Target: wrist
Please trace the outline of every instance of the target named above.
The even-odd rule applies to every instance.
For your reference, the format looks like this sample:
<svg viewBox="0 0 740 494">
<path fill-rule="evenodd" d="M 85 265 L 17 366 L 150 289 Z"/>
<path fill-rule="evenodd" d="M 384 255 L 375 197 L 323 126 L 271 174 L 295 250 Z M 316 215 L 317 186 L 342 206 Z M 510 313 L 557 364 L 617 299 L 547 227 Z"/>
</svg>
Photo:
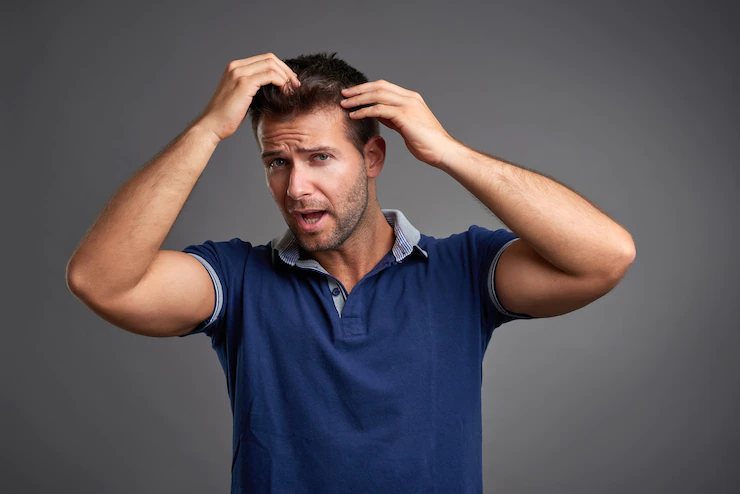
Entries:
<svg viewBox="0 0 740 494">
<path fill-rule="evenodd" d="M 217 133 L 213 131 L 203 119 L 199 119 L 194 123 L 191 126 L 188 130 L 188 132 L 196 136 L 200 139 L 204 139 L 210 143 L 215 147 L 223 140 Z"/>
<path fill-rule="evenodd" d="M 447 173 L 451 173 L 455 167 L 467 161 L 471 149 L 463 143 L 454 139 L 452 139 L 445 148 L 436 167 L 441 170 Z"/>
</svg>

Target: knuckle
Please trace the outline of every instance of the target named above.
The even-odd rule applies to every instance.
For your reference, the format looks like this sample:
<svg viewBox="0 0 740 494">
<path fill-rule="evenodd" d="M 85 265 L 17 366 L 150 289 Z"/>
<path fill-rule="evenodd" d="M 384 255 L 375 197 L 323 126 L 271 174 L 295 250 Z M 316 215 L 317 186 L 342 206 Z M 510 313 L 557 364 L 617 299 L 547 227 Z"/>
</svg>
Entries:
<svg viewBox="0 0 740 494">
<path fill-rule="evenodd" d="M 286 74 L 285 73 L 285 72 L 280 64 L 277 60 L 273 59 L 269 59 L 269 63 L 271 68 L 282 75 Z"/>
<path fill-rule="evenodd" d="M 237 80 L 243 75 L 241 71 L 236 68 L 232 68 L 229 72 L 230 78 L 233 80 Z"/>
</svg>

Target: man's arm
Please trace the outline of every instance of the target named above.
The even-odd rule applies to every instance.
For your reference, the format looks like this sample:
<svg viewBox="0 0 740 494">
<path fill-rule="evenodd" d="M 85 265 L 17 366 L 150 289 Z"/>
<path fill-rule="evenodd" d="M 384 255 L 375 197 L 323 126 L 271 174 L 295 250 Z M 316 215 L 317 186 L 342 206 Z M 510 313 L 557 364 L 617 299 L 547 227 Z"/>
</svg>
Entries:
<svg viewBox="0 0 740 494">
<path fill-rule="evenodd" d="M 194 328 L 214 310 L 215 297 L 212 281 L 205 267 L 190 255 L 177 251 L 159 250 L 219 142 L 233 134 L 244 119 L 253 97 L 260 87 L 271 84 L 284 88 L 301 85 L 295 73 L 275 55 L 269 53 L 230 62 L 226 67 L 216 90 L 201 116 L 157 156 L 119 189 L 103 209 L 67 264 L 66 277 L 69 289 L 84 303 L 105 320 L 131 332 L 152 336 L 172 336 L 182 334 Z"/>
<path fill-rule="evenodd" d="M 175 336 L 191 329 L 211 313 L 215 302 L 214 288 L 205 268 L 193 257 L 183 252 L 160 250 L 162 244 L 217 145 L 210 131 L 197 124 L 190 127 L 175 139 L 154 159 L 120 187 L 103 209 L 67 264 L 67 283 L 71 292 L 92 311 L 110 323 L 134 333 L 152 336 Z"/>
<path fill-rule="evenodd" d="M 498 262 L 495 273 L 496 293 L 502 306 L 511 312 L 528 314 L 534 317 L 548 317 L 563 314 L 580 308 L 606 294 L 620 281 L 635 258 L 635 248 L 631 234 L 584 198 L 560 183 L 534 172 L 476 151 L 458 142 L 445 153 L 443 161 L 437 166 L 459 182 L 484 204 L 521 239 L 505 249 Z"/>
<path fill-rule="evenodd" d="M 635 257 L 635 246 L 630 234 L 597 208 L 568 188 L 543 176 L 478 152 L 457 141 L 447 133 L 428 108 L 421 95 L 380 79 L 341 91 L 346 99 L 341 104 L 346 108 L 371 105 L 349 113 L 352 119 L 372 117 L 401 134 L 409 151 L 418 159 L 448 173 L 478 198 L 520 238 L 506 249 L 499 259 L 495 274 L 496 294 L 506 311 L 540 317 L 548 317 L 566 313 L 584 306 L 609 292 L 623 276 Z"/>
</svg>

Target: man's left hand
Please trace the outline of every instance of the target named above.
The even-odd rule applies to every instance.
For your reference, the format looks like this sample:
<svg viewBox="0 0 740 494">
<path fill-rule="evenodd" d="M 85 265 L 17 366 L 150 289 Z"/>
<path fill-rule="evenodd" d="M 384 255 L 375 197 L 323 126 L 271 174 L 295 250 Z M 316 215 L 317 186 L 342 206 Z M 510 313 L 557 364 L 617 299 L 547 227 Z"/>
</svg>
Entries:
<svg viewBox="0 0 740 494">
<path fill-rule="evenodd" d="M 341 102 L 341 106 L 348 109 L 367 104 L 373 105 L 350 113 L 350 118 L 355 119 L 374 117 L 382 124 L 401 134 L 409 151 L 418 159 L 432 166 L 439 167 L 444 161 L 446 155 L 451 155 L 461 144 L 447 133 L 428 107 L 419 93 L 408 90 L 384 80 L 379 80 L 362 84 L 342 90 L 342 94 L 346 99 Z"/>
</svg>

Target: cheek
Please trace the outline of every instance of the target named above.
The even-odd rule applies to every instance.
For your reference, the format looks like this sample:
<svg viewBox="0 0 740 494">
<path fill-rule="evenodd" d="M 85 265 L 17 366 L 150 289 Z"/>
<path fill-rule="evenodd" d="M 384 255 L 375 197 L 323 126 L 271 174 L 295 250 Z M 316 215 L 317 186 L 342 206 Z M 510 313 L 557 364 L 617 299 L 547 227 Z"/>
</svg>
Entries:
<svg viewBox="0 0 740 494">
<path fill-rule="evenodd" d="M 268 190 L 273 198 L 276 202 L 280 202 L 280 198 L 285 195 L 285 190 L 282 186 L 282 180 L 278 176 L 269 174 L 270 173 L 266 172 L 266 183 Z"/>
<path fill-rule="evenodd" d="M 324 184 L 324 188 L 331 192 L 335 196 L 345 196 L 355 183 L 357 177 L 350 173 L 346 170 L 331 171 L 333 172 L 327 174 L 322 182 Z"/>
</svg>

